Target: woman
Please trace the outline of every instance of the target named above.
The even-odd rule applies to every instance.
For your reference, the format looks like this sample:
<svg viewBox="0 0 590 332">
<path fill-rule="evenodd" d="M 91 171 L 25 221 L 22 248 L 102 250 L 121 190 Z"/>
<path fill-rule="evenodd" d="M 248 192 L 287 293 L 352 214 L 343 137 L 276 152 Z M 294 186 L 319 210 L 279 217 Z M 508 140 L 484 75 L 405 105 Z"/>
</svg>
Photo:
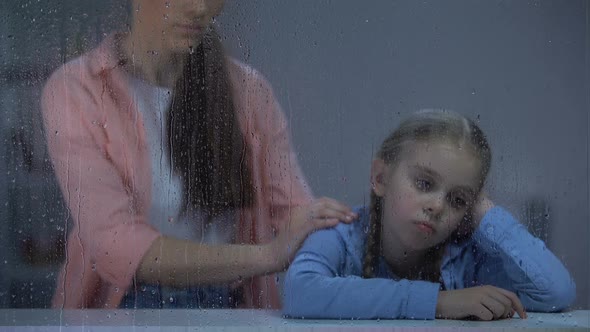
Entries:
<svg viewBox="0 0 590 332">
<path fill-rule="evenodd" d="M 211 20 L 221 12 L 224 0 L 132 0 L 132 21 L 129 32 L 112 34 L 96 49 L 66 64 L 52 75 L 44 90 L 42 103 L 50 155 L 73 221 L 67 244 L 66 261 L 58 282 L 53 305 L 60 308 L 168 307 L 279 307 L 276 283 L 268 274 L 284 269 L 303 239 L 313 230 L 336 225 L 340 220 L 351 222 L 356 216 L 347 206 L 328 198 L 312 201 L 289 142 L 286 122 L 267 82 L 255 70 L 224 56 L 219 38 L 211 26 Z"/>
</svg>

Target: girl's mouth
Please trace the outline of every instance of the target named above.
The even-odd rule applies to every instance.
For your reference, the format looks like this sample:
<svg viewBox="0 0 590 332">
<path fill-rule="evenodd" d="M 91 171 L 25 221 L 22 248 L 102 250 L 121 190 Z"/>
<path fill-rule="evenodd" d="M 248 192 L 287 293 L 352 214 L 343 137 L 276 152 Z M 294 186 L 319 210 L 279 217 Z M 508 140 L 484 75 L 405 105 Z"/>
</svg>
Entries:
<svg viewBox="0 0 590 332">
<path fill-rule="evenodd" d="M 415 222 L 416 227 L 422 232 L 428 234 L 433 234 L 435 231 L 434 227 L 430 224 L 426 222 Z"/>
</svg>

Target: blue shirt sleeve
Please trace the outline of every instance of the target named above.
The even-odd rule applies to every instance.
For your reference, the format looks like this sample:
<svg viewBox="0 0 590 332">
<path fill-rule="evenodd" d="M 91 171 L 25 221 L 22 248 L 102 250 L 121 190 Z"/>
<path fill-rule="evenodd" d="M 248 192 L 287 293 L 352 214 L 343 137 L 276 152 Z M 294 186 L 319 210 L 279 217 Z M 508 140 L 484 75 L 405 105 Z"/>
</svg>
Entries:
<svg viewBox="0 0 590 332">
<path fill-rule="evenodd" d="M 358 265 L 356 274 L 346 273 L 352 271 L 348 257 L 362 255 L 362 252 L 351 253 L 350 238 L 346 238 L 335 228 L 315 232 L 306 240 L 289 269 L 285 278 L 283 312 L 286 316 L 300 318 L 363 319 L 434 319 L 439 288 L 439 284 L 424 281 L 396 280 L 380 278 L 364 279 L 358 275 Z M 356 264 L 360 264 L 358 257 Z M 339 225 L 345 227 L 350 225 Z"/>
<path fill-rule="evenodd" d="M 492 285 L 515 292 L 518 296 L 527 310 L 547 312 L 563 310 L 572 304 L 575 299 L 575 284 L 567 270 L 560 261 L 546 246 L 544 242 L 530 234 L 523 225 L 516 220 L 510 213 L 499 207 L 493 207 L 484 217 L 479 227 L 472 237 L 477 248 L 476 255 L 475 279 L 479 285 Z"/>
</svg>

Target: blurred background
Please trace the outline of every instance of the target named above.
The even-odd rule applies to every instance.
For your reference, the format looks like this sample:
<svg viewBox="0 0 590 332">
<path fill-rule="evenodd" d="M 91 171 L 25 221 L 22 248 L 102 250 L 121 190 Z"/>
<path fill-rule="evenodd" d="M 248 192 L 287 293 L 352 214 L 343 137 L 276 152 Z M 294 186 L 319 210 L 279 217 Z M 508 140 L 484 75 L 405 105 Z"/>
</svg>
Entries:
<svg viewBox="0 0 590 332">
<path fill-rule="evenodd" d="M 513 212 L 534 234 L 545 240 L 574 276 L 578 293 L 576 308 L 588 308 L 590 301 L 590 198 L 589 194 L 590 98 L 590 2 L 581 0 L 505 1 L 500 0 L 394 1 L 390 0 L 350 1 L 227 0 L 224 13 L 216 20 L 229 53 L 253 66 L 268 78 L 290 122 L 292 138 L 304 172 L 316 195 L 335 197 L 356 206 L 368 203 L 370 160 L 383 139 L 406 114 L 421 108 L 450 108 L 475 118 L 489 137 L 495 154 L 488 190 L 493 199 Z M 0 5 L 0 171 L 0 223 L 0 307 L 49 307 L 70 219 L 47 157 L 39 108 L 39 94 L 48 74 L 60 65 L 92 48 L 110 31 L 124 28 L 129 12 L 126 0 L 3 0 Z"/>
</svg>

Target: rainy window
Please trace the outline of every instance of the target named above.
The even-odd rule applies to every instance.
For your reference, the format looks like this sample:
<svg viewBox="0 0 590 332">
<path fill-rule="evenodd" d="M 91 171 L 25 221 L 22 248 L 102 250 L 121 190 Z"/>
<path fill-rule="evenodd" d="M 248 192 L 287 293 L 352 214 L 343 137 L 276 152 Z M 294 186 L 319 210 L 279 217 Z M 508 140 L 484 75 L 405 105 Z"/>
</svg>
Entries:
<svg viewBox="0 0 590 332">
<path fill-rule="evenodd" d="M 345 301 L 327 287 L 316 302 L 313 292 L 298 293 L 318 286 L 306 279 L 305 272 L 324 278 L 360 278 L 360 290 L 372 279 L 420 279 L 435 286 L 430 294 L 489 284 L 502 288 L 534 311 L 586 310 L 589 303 L 589 141 L 588 1 L 539 1 L 520 2 L 342 1 L 104 0 L 5 0 L 0 5 L 0 136 L 0 201 L 0 308 L 212 309 L 265 308 L 285 317 L 350 318 L 486 319 L 475 313 L 419 312 L 367 315 L 375 301 L 350 298 Z M 459 129 L 432 130 L 427 134 L 388 136 L 397 128 L 411 128 L 407 121 L 460 121 Z M 562 285 L 558 293 L 531 299 L 546 283 Z M 351 314 L 345 307 L 353 302 L 360 308 Z M 326 259 L 320 265 L 303 253 Z M 513 313 L 508 310 L 492 318 L 505 318 Z M 453 257 L 449 248 L 465 252 Z M 474 226 L 462 233 L 463 223 Z"/>
</svg>

